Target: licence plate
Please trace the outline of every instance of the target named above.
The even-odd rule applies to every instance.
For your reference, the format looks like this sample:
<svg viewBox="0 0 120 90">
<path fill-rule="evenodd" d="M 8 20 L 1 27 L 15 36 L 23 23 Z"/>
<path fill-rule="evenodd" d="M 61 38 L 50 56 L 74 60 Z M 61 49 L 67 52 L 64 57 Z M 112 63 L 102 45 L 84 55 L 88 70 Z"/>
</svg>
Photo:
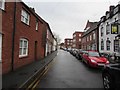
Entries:
<svg viewBox="0 0 120 90">
<path fill-rule="evenodd" d="M 106 64 L 98 64 L 98 66 L 104 66 Z"/>
</svg>

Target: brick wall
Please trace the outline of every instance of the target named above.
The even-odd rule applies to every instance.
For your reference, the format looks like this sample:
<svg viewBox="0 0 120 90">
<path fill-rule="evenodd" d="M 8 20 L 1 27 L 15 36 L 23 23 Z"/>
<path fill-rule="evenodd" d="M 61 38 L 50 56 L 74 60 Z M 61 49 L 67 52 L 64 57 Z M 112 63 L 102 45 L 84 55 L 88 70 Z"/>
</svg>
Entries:
<svg viewBox="0 0 120 90">
<path fill-rule="evenodd" d="M 46 28 L 45 23 L 43 23 L 41 22 L 39 17 L 35 16 L 36 15 L 32 13 L 27 6 L 20 2 L 17 2 L 16 7 L 16 27 L 15 36 L 14 58 L 14 69 L 16 69 L 25 65 L 32 63 L 33 61 L 40 60 L 43 58 L 44 58 L 45 50 L 44 45 L 46 45 L 42 43 L 43 39 L 42 37 L 43 33 L 46 33 Z M 3 45 L 2 49 L 3 49 L 2 56 L 2 60 L 3 68 L 2 66 L 3 72 L 3 73 L 7 73 L 7 72 L 11 71 L 11 65 L 12 49 L 12 40 L 13 26 L 14 6 L 14 2 L 7 2 L 5 6 L 5 11 L 3 11 L 3 20 L 2 24 L 3 28 L 2 27 L 3 33 Z M 24 38 L 28 40 L 28 56 L 24 57 L 19 57 L 19 44 L 20 38 Z M 27 25 L 21 21 L 21 11 L 22 9 L 26 10 L 30 15 L 30 23 L 31 24 Z M 38 31 L 36 31 L 36 19 L 38 19 L 38 23 L 39 23 Z M 35 53 L 35 42 L 37 43 L 36 46 L 37 47 L 36 52 L 36 56 Z"/>
</svg>

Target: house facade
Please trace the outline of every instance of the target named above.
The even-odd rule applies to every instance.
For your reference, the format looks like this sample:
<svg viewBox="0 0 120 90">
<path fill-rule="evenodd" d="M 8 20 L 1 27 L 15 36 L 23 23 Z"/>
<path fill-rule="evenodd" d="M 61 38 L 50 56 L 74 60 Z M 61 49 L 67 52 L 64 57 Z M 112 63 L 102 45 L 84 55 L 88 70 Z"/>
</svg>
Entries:
<svg viewBox="0 0 120 90">
<path fill-rule="evenodd" d="M 73 41 L 72 48 L 79 49 L 81 49 L 81 43 L 82 39 L 81 41 L 82 33 L 84 32 L 77 32 L 77 31 L 73 33 Z"/>
<path fill-rule="evenodd" d="M 50 28 L 49 24 L 47 24 L 47 29 L 46 42 L 46 51 L 45 56 L 46 56 L 57 50 L 57 40 L 54 36 Z"/>
<path fill-rule="evenodd" d="M 99 42 L 98 38 L 99 40 L 98 35 L 99 35 L 98 32 L 98 26 L 99 22 L 90 22 L 89 19 L 84 30 L 84 33 L 82 35 L 82 49 L 85 50 L 97 50 L 98 52 L 99 47 L 98 46 L 100 45 L 98 44 Z"/>
<path fill-rule="evenodd" d="M 34 9 L 29 7 L 23 2 L 2 2 L 3 6 L 0 10 L 2 19 L 2 31 L 0 31 L 0 48 L 0 52 L 3 52 L 0 54 L 2 66 L 2 73 L 4 74 L 17 69 L 23 66 L 31 63 L 35 61 L 40 60 L 44 58 L 46 53 L 46 36 L 48 25 L 38 14 L 36 14 Z"/>
<path fill-rule="evenodd" d="M 64 40 L 65 48 L 70 49 L 72 48 L 72 45 L 73 39 L 69 38 L 67 38 Z"/>
<path fill-rule="evenodd" d="M 116 5 L 118 6 L 111 6 L 109 7 L 109 11 L 106 11 L 106 12 L 105 16 L 101 17 L 99 29 L 99 50 L 100 52 L 109 53 L 109 54 L 116 53 L 116 55 L 119 51 L 120 44 L 118 39 L 116 37 L 120 31 L 120 4 Z"/>
</svg>

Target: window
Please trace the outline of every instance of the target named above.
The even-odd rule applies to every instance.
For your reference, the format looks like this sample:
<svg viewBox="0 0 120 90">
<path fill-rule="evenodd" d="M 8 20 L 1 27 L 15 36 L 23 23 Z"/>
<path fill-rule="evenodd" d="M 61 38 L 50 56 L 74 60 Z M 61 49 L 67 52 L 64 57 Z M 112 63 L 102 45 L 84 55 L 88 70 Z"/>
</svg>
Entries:
<svg viewBox="0 0 120 90">
<path fill-rule="evenodd" d="M 0 0 L 0 9 L 3 9 L 4 11 L 5 5 L 5 0 Z"/>
<path fill-rule="evenodd" d="M 29 24 L 30 19 L 29 21 L 29 19 L 30 15 L 24 10 L 22 10 L 21 13 L 21 21 L 27 24 L 28 26 Z"/>
<path fill-rule="evenodd" d="M 104 42 L 102 38 L 101 43 L 101 50 L 104 50 Z"/>
<path fill-rule="evenodd" d="M 76 34 L 74 34 L 73 37 L 76 37 Z"/>
<path fill-rule="evenodd" d="M 106 34 L 110 34 L 110 26 L 107 22 L 106 29 Z"/>
<path fill-rule="evenodd" d="M 103 36 L 104 32 L 103 31 L 103 27 L 101 27 L 101 36 Z"/>
<path fill-rule="evenodd" d="M 87 41 L 89 41 L 89 35 L 87 38 Z"/>
<path fill-rule="evenodd" d="M 92 36 L 90 34 L 90 42 L 92 40 Z"/>
<path fill-rule="evenodd" d="M 115 52 L 119 52 L 119 40 L 114 40 L 114 50 Z"/>
<path fill-rule="evenodd" d="M 81 34 L 79 34 L 79 37 L 81 37 Z"/>
<path fill-rule="evenodd" d="M 81 41 L 81 39 L 78 40 Z"/>
<path fill-rule="evenodd" d="M 20 39 L 19 52 L 19 57 L 26 56 L 28 55 L 28 40 L 23 38 L 21 39 Z"/>
<path fill-rule="evenodd" d="M 38 29 L 38 20 L 36 20 L 36 32 Z"/>
<path fill-rule="evenodd" d="M 107 37 L 106 46 L 107 50 L 110 50 L 110 41 Z"/>
<path fill-rule="evenodd" d="M 95 41 L 96 36 L 95 38 L 95 31 L 93 34 L 93 38 Z"/>
</svg>

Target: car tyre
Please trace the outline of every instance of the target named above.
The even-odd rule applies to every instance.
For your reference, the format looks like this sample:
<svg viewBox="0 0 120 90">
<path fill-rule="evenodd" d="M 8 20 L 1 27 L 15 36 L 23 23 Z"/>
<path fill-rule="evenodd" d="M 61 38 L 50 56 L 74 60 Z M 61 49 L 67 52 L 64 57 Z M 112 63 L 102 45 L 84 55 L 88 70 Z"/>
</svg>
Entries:
<svg viewBox="0 0 120 90">
<path fill-rule="evenodd" d="M 103 85 L 105 90 L 115 90 L 115 86 L 111 76 L 110 75 L 110 74 L 105 73 L 103 76 Z"/>
</svg>

